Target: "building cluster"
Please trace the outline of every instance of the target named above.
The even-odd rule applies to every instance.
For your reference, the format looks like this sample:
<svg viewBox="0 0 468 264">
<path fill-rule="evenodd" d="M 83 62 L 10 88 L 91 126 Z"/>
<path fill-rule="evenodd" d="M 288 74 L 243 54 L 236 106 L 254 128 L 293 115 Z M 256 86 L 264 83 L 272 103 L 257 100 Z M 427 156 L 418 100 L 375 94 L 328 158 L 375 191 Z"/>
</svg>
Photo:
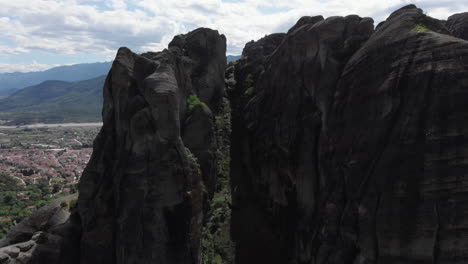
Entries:
<svg viewBox="0 0 468 264">
<path fill-rule="evenodd" d="M 30 148 L 26 149 L 18 149 L 0 150 L 0 172 L 6 174 L 19 180 L 19 184 L 37 184 L 42 180 L 48 180 L 50 183 L 55 182 L 59 182 L 65 185 L 73 185 L 77 184 L 83 170 L 90 158 L 92 152 L 92 148 L 73 149 L 51 149 Z"/>
</svg>

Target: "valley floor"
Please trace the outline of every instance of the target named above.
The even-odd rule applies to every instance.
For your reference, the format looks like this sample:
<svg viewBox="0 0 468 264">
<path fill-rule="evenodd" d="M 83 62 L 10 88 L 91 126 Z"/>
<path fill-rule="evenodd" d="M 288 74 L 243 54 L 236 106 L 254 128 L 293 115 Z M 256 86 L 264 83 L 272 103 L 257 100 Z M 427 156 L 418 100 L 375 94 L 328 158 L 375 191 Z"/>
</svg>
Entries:
<svg viewBox="0 0 468 264">
<path fill-rule="evenodd" d="M 92 143 L 100 128 L 101 123 L 87 123 L 83 124 L 73 123 L 66 124 L 40 124 L 17 127 L 0 127 L 0 237 L 13 225 L 50 200 L 62 195 L 76 192 L 79 179 L 92 154 Z"/>
</svg>

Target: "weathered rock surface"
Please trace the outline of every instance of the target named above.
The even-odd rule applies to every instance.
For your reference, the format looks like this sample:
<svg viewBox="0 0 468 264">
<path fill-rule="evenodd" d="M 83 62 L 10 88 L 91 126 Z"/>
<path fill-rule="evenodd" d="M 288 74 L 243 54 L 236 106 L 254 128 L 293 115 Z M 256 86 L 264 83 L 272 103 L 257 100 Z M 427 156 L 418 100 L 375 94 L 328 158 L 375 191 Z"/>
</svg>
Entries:
<svg viewBox="0 0 468 264">
<path fill-rule="evenodd" d="M 106 82 L 104 89 L 103 127 L 95 142 L 93 155 L 83 175 L 80 185 L 79 210 L 82 226 L 80 263 L 200 263 L 200 244 L 203 215 L 203 205 L 202 180 L 195 157 L 199 160 L 206 185 L 214 185 L 216 173 L 212 167 L 215 155 L 209 155 L 215 146 L 213 142 L 212 112 L 220 105 L 224 91 L 225 38 L 216 31 L 205 29 L 198 29 L 186 35 L 177 36 L 166 51 L 138 55 L 125 48 L 120 49 Z M 187 102 L 188 95 L 196 95 L 207 104 L 194 105 L 193 110 L 188 109 Z M 180 131 L 184 131 L 184 137 L 191 140 L 186 146 L 182 139 Z M 187 146 L 195 148 L 190 153 Z"/>
<path fill-rule="evenodd" d="M 468 105 L 463 101 L 468 95 L 468 42 L 449 36 L 442 23 L 425 16 L 421 10 L 411 5 L 393 13 L 347 64 L 340 79 L 329 116 L 325 123 L 321 145 L 321 167 L 324 172 L 321 182 L 324 207 L 322 211 L 322 244 L 316 256 L 324 262 L 340 263 L 352 257 L 360 263 L 463 263 L 468 261 L 466 236 L 455 235 L 463 231 L 468 223 L 463 215 L 467 208 L 467 190 L 464 176 L 468 173 L 466 148 L 468 143 L 468 135 L 463 123 L 468 113 Z M 336 248 L 340 248 L 342 252 L 337 253 Z"/>
<path fill-rule="evenodd" d="M 296 30 L 297 29 L 305 25 L 311 25 L 323 20 L 324 20 L 323 16 L 316 16 L 312 17 L 308 16 L 304 16 L 299 19 L 294 26 L 289 29 L 287 33 L 289 34 Z"/>
<path fill-rule="evenodd" d="M 73 239 L 68 232 L 64 232 L 68 227 L 72 218 L 70 217 L 74 209 L 73 207 L 76 202 L 78 195 L 74 194 L 57 199 L 36 211 L 29 217 L 14 227 L 0 242 L 0 263 L 17 264 L 25 264 L 60 263 L 61 254 L 65 252 L 60 249 L 70 244 Z"/>
<path fill-rule="evenodd" d="M 62 225 L 69 219 L 70 214 L 69 205 L 70 201 L 76 200 L 78 196 L 76 193 L 71 195 L 65 196 L 55 200 L 46 205 L 35 212 L 30 216 L 12 228 L 8 234 L 2 239 L 0 239 L 0 247 L 2 247 L 30 240 L 34 233 L 52 229 Z M 68 206 L 64 206 L 65 203 Z"/>
<path fill-rule="evenodd" d="M 209 194 L 212 196 L 215 192 L 216 180 L 217 177 L 216 172 L 217 168 L 215 163 L 216 147 L 216 140 L 214 128 L 214 118 L 213 114 L 208 106 L 204 104 L 200 104 L 193 106 L 191 113 L 185 122 L 183 127 L 182 138 L 185 143 L 185 145 L 198 159 L 201 171 L 203 171 L 205 185 Z"/>
<path fill-rule="evenodd" d="M 314 233 L 311 227 L 315 211 L 318 187 L 316 180 L 318 176 L 317 150 L 323 116 L 332 102 L 332 96 L 342 70 L 350 56 L 369 38 L 373 31 L 373 23 L 371 19 L 355 16 L 341 17 L 301 19 L 287 35 L 263 64 L 263 72 L 254 71 L 246 76 L 243 68 L 254 62 L 240 62 L 235 73 L 238 92 L 247 91 L 240 96 L 245 97 L 253 96 L 245 107 L 245 114 L 241 101 L 237 108 L 240 114 L 234 120 L 232 152 L 233 160 L 231 174 L 234 192 L 234 206 L 239 209 L 233 211 L 233 225 L 236 244 L 237 263 L 257 263 L 265 261 L 269 263 L 286 263 L 292 259 L 300 259 L 308 253 L 299 247 L 309 244 Z M 243 134 L 246 126 L 251 133 Z M 249 53 L 247 45 L 243 53 Z M 254 89 L 256 93 L 250 93 L 248 89 Z M 244 87 L 247 82 L 249 87 Z"/>
<path fill-rule="evenodd" d="M 446 26 L 453 36 L 466 40 L 468 40 L 468 12 L 463 13 L 455 14 L 449 17 L 446 23 Z"/>
<path fill-rule="evenodd" d="M 234 66 L 236 89 L 230 93 L 234 107 L 232 140 L 233 224 L 237 263 L 464 263 L 468 261 L 465 211 L 468 205 L 465 178 L 468 172 L 467 159 L 468 130 L 463 124 L 468 112 L 466 101 L 468 94 L 468 42 L 452 36 L 443 23 L 425 15 L 411 4 L 395 12 L 373 32 L 371 20 L 354 16 L 329 18 L 318 22 L 306 19 L 290 30 L 282 43 L 255 68 L 247 57 Z M 250 93 L 245 83 L 252 88 Z"/>
</svg>

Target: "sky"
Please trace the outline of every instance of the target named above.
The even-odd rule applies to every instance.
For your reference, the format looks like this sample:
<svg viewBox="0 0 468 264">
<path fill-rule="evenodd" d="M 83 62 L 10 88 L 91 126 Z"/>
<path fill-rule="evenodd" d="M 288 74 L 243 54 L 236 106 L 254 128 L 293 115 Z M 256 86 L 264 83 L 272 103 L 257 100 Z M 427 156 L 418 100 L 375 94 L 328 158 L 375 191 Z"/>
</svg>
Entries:
<svg viewBox="0 0 468 264">
<path fill-rule="evenodd" d="M 468 11 L 468 0 L 320 0 L 95 0 L 0 0 L 0 72 L 23 72 L 44 70 L 55 66 L 105 61 L 111 61 L 119 47 L 126 46 L 138 53 L 163 50 L 175 35 L 185 33 L 199 27 L 208 27 L 217 30 L 227 37 L 227 55 L 240 55 L 246 42 L 259 39 L 267 34 L 287 31 L 302 16 L 322 15 L 326 17 L 340 15 L 358 14 L 363 17 L 373 17 L 376 24 L 384 19 L 393 11 L 407 4 L 415 4 L 432 17 L 446 19 L 451 14 Z"/>
</svg>

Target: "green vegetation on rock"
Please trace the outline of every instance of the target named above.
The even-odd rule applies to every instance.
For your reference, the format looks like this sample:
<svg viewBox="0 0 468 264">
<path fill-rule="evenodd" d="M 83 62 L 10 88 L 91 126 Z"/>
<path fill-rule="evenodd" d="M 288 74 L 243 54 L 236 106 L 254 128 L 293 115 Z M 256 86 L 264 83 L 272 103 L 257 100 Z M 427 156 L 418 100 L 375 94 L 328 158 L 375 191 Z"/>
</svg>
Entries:
<svg viewBox="0 0 468 264">
<path fill-rule="evenodd" d="M 22 182 L 17 179 L 4 174 L 0 173 L 0 239 L 15 225 L 28 216 L 34 211 L 45 205 L 52 200 L 60 197 L 63 195 L 56 195 L 51 197 L 48 183 L 46 179 L 42 180 L 39 184 L 25 186 Z M 63 203 L 62 207 L 66 207 L 71 210 L 76 207 L 76 201 L 71 200 Z"/>
<path fill-rule="evenodd" d="M 69 210 L 70 212 L 76 209 L 78 204 L 78 199 L 77 197 L 70 200 L 63 201 L 60 205 L 63 208 L 65 208 Z"/>
<path fill-rule="evenodd" d="M 189 111 L 193 110 L 194 107 L 198 105 L 203 104 L 203 102 L 199 99 L 197 95 L 190 95 L 187 99 L 187 103 Z"/>
<path fill-rule="evenodd" d="M 13 226 L 24 218 L 30 215 L 32 211 L 45 205 L 49 199 L 49 191 L 47 181 L 42 182 L 37 185 L 24 186 L 19 180 L 0 173 L 0 238 L 4 236 L 9 230 Z"/>
<path fill-rule="evenodd" d="M 216 133 L 218 146 L 217 151 L 217 160 L 218 176 L 215 194 L 210 203 L 210 207 L 206 216 L 206 223 L 203 230 L 202 240 L 203 264 L 229 264 L 234 263 L 234 245 L 231 239 L 230 231 L 231 213 L 230 205 L 231 203 L 231 189 L 229 177 L 230 155 L 231 112 L 229 101 L 225 98 L 223 101 L 223 111 L 215 117 Z"/>
<path fill-rule="evenodd" d="M 419 24 L 415 26 L 412 31 L 414 32 L 423 33 L 431 31 L 431 30 L 426 27 L 426 26 L 422 24 Z"/>
</svg>

